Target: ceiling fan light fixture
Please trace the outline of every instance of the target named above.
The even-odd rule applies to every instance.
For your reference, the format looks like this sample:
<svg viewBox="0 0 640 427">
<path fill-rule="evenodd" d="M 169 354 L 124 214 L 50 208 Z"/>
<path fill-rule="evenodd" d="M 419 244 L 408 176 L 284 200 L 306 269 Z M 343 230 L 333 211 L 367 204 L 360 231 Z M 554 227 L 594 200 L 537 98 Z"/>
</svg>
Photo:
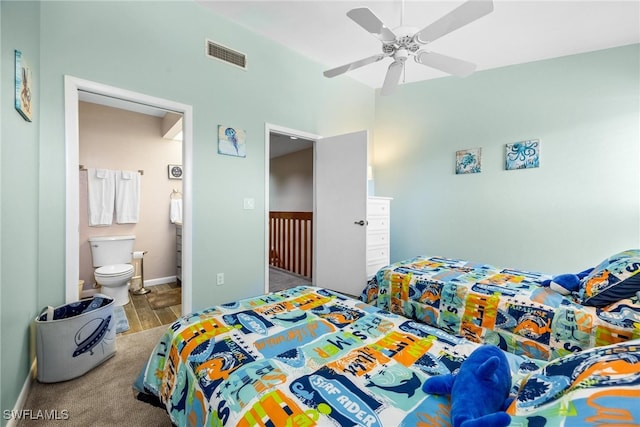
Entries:
<svg viewBox="0 0 640 427">
<path fill-rule="evenodd" d="M 407 60 L 410 54 L 409 50 L 402 48 L 397 50 L 394 56 L 395 61 L 403 62 Z"/>
<path fill-rule="evenodd" d="M 324 72 L 325 77 L 333 77 L 381 60 L 387 57 L 393 57 L 394 61 L 388 68 L 381 92 L 384 96 L 390 94 L 397 86 L 407 58 L 413 55 L 416 62 L 459 77 L 466 77 L 475 71 L 476 65 L 462 60 L 433 52 L 420 51 L 420 46 L 429 43 L 486 15 L 493 11 L 493 0 L 469 0 L 420 31 L 409 27 L 401 26 L 392 30 L 381 21 L 370 9 L 363 7 L 350 10 L 346 15 L 351 19 L 382 42 L 382 54 L 359 60 Z M 402 7 L 402 17 L 404 14 L 404 1 Z"/>
</svg>

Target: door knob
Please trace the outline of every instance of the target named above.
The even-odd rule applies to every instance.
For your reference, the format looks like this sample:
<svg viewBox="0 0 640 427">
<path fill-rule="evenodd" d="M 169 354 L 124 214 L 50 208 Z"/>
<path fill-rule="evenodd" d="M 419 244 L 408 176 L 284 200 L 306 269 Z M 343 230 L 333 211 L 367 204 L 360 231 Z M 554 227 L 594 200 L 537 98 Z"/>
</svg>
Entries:
<svg viewBox="0 0 640 427">
<path fill-rule="evenodd" d="M 367 224 L 368 224 L 368 222 L 364 220 L 359 220 L 361 221 L 354 221 L 354 224 L 358 225 L 363 226 Z"/>
</svg>

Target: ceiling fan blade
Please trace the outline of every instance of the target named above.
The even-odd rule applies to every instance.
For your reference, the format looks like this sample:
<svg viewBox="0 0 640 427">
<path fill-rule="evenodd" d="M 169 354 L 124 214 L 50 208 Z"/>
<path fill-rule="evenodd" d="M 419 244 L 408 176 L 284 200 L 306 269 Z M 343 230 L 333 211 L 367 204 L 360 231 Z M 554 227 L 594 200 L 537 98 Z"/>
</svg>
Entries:
<svg viewBox="0 0 640 427">
<path fill-rule="evenodd" d="M 377 62 L 383 59 L 389 55 L 382 54 L 378 54 L 373 56 L 356 61 L 346 64 L 323 72 L 324 76 L 330 78 L 347 72 L 348 71 L 356 69 L 369 64 Z"/>
<path fill-rule="evenodd" d="M 433 52 L 420 51 L 415 55 L 416 62 L 439 70 L 459 77 L 465 77 L 473 73 L 476 68 L 475 64 L 462 60 Z"/>
<path fill-rule="evenodd" d="M 362 7 L 350 10 L 346 15 L 351 19 L 380 40 L 384 42 L 394 42 L 397 36 L 368 8 Z"/>
<path fill-rule="evenodd" d="M 433 41 L 484 16 L 493 11 L 493 0 L 470 0 L 460 6 L 417 33 L 414 37 L 418 43 L 425 44 Z"/>
<path fill-rule="evenodd" d="M 388 95 L 392 93 L 398 85 L 404 66 L 404 61 L 394 61 L 389 67 L 381 91 L 381 95 Z"/>
</svg>

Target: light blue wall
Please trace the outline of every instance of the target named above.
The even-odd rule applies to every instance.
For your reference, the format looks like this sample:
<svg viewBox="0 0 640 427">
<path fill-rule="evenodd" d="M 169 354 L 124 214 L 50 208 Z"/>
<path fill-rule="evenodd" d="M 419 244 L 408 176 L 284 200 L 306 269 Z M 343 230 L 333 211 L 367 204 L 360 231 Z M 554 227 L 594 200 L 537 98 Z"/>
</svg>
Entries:
<svg viewBox="0 0 640 427">
<path fill-rule="evenodd" d="M 377 195 L 392 196 L 391 243 L 392 262 L 424 253 L 458 257 L 505 266 L 559 273 L 575 272 L 594 265 L 607 256 L 624 249 L 640 247 L 640 61 L 638 44 L 614 49 L 480 72 L 465 79 L 445 78 L 403 86 L 391 97 L 377 97 L 373 152 Z M 536 138 L 541 139 L 541 167 L 536 169 L 505 171 L 505 144 Z M 482 172 L 478 174 L 454 175 L 455 151 L 482 146 Z"/>
<path fill-rule="evenodd" d="M 39 5 L 35 3 L 0 2 L 2 24 L 0 97 L 2 101 L 1 125 L 0 175 L 2 207 L 0 229 L 2 235 L 0 256 L 1 262 L 0 296 L 1 362 L 0 371 L 2 388 L 0 410 L 12 409 L 30 366 L 30 342 L 29 325 L 39 309 L 37 298 L 38 278 L 38 181 L 39 177 L 38 162 L 40 113 L 38 109 L 40 88 L 37 80 L 32 82 L 33 122 L 29 124 L 14 108 L 14 49 L 22 50 L 24 60 L 33 68 L 36 77 L 39 66 Z"/>
<path fill-rule="evenodd" d="M 64 303 L 65 240 L 65 161 L 63 77 L 69 75 L 191 105 L 194 113 L 193 180 L 193 309 L 263 293 L 265 264 L 264 244 L 265 174 L 264 122 L 322 135 L 329 135 L 373 128 L 374 91 L 348 78 L 329 80 L 322 76 L 323 67 L 287 49 L 226 21 L 195 2 L 2 2 L 2 75 L 11 75 L 13 48 L 19 45 L 33 61 L 39 94 L 37 120 L 29 126 L 12 110 L 2 109 L 2 348 L 2 409 L 12 409 L 29 370 L 29 324 L 42 306 Z M 217 154 L 217 125 L 239 126 L 247 131 L 247 158 L 241 159 Z M 249 55 L 247 72 L 204 56 L 206 37 Z M 2 80 L 2 100 L 12 99 L 11 78 Z M 243 197 L 255 197 L 256 210 L 243 210 Z M 225 285 L 220 287 L 211 280 L 217 272 L 225 272 Z"/>
<path fill-rule="evenodd" d="M 289 49 L 273 43 L 219 18 L 201 5 L 189 2 L 42 2 L 42 86 L 48 89 L 42 93 L 42 105 L 50 114 L 43 121 L 42 146 L 42 178 L 41 218 L 42 252 L 60 254 L 41 264 L 41 272 L 62 278 L 64 261 L 61 249 L 65 232 L 56 226 L 63 222 L 65 212 L 60 195 L 64 188 L 62 100 L 62 77 L 66 74 L 192 105 L 194 114 L 193 217 L 193 309 L 262 292 L 264 268 L 264 122 L 326 135 L 372 127 L 374 98 L 373 90 L 345 79 L 333 83 L 323 77 L 321 66 L 293 53 Z M 247 131 L 247 159 L 217 155 L 217 128 L 219 124 L 234 125 Z M 244 71 L 204 56 L 205 38 L 214 40 L 248 55 L 248 70 Z M 42 290 L 42 297 L 54 301 L 62 299 L 62 287 L 52 286 Z M 255 197 L 257 209 L 250 211 L 243 210 L 243 197 Z M 226 286 L 216 287 L 211 279 L 219 272 L 224 272 Z M 341 110 L 332 103 L 340 98 Z"/>
</svg>

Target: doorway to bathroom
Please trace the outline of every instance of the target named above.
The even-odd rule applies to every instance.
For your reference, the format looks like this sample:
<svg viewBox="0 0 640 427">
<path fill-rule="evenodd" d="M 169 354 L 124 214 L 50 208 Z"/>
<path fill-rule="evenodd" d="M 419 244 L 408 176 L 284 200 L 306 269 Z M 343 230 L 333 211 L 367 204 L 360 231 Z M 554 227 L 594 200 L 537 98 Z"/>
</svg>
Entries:
<svg viewBox="0 0 640 427">
<path fill-rule="evenodd" d="M 78 300 L 78 278 L 91 281 L 92 266 L 90 251 L 87 241 L 88 234 L 107 235 L 136 235 L 135 252 L 144 252 L 144 283 L 158 289 L 179 281 L 181 285 L 181 313 L 191 311 L 191 240 L 190 225 L 191 187 L 189 166 L 191 162 L 191 132 L 192 114 L 190 106 L 67 76 L 65 80 L 65 107 L 67 162 L 67 230 L 78 230 L 78 234 L 67 231 L 66 242 L 66 302 Z M 137 172 L 141 181 L 139 222 L 118 224 L 115 217 L 112 226 L 88 227 L 86 176 L 89 168 L 121 169 Z M 180 219 L 171 211 L 172 201 L 179 197 L 182 206 Z M 163 234 L 162 242 L 152 241 L 152 235 L 158 236 L 161 230 Z M 177 133 L 182 135 L 182 143 L 173 140 Z M 166 264 L 174 264 L 168 270 Z"/>
</svg>

